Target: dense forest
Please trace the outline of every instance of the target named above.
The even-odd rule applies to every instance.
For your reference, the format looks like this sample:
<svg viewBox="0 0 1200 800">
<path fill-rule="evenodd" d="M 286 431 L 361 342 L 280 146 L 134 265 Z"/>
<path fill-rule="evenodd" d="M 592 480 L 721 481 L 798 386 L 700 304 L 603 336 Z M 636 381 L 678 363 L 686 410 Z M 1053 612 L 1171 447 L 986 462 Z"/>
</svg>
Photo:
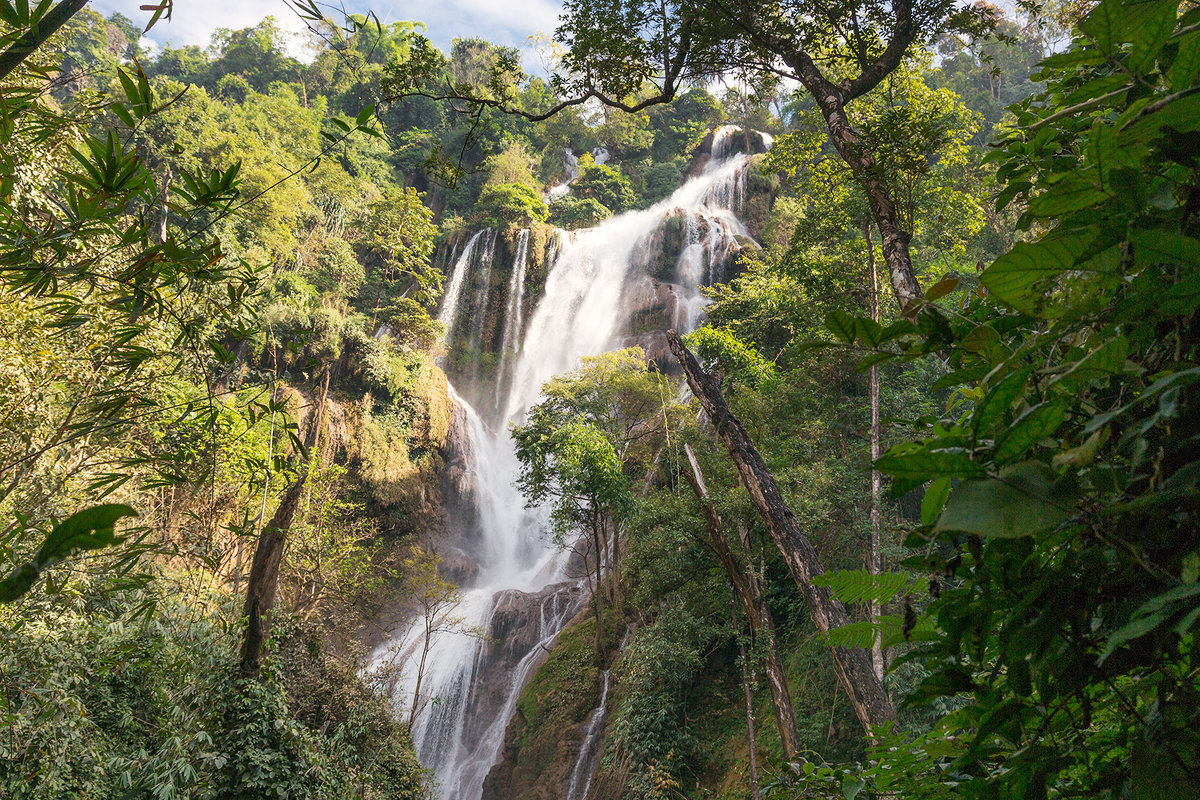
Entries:
<svg viewBox="0 0 1200 800">
<path fill-rule="evenodd" d="M 171 0 L 105 18 L 81 0 L 0 1 L 0 796 L 15 798 L 375 798 L 463 800 L 799 800 L 803 798 L 1200 798 L 1200 7 L 1191 0 L 1049 0 L 1002 7 L 941 1 L 566 0 L 558 30 L 519 49 L 471 37 L 438 48 L 423 22 L 337 15 L 307 0 L 279 4 L 306 27 L 299 47 L 272 16 L 245 30 L 218 29 L 208 46 L 151 47 L 145 32 L 170 29 Z"/>
</svg>

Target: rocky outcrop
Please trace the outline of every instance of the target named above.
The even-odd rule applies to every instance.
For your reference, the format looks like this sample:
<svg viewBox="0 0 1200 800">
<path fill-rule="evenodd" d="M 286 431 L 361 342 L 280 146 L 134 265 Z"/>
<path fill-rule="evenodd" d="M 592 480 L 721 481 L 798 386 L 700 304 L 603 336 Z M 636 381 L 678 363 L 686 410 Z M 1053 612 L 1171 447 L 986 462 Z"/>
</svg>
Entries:
<svg viewBox="0 0 1200 800">
<path fill-rule="evenodd" d="M 616 614 L 606 615 L 602 651 L 598 656 L 594 647 L 595 620 L 585 608 L 568 624 L 520 695 L 512 721 L 506 733 L 501 757 L 484 782 L 482 800 L 562 800 L 566 795 L 587 734 L 588 723 L 602 693 L 603 671 L 609 668 L 617 653 L 623 622 Z"/>
</svg>

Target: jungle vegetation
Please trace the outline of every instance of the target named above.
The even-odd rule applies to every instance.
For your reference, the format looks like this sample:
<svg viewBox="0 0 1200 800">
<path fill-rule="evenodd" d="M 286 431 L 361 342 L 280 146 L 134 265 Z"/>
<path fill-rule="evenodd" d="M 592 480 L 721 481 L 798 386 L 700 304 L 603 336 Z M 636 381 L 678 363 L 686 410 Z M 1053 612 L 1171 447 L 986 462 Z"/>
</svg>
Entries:
<svg viewBox="0 0 1200 800">
<path fill-rule="evenodd" d="M 388 676 L 361 670 L 387 610 L 454 595 L 422 537 L 436 536 L 453 405 L 439 364 L 498 355 L 440 352 L 445 246 L 481 229 L 579 228 L 662 199 L 686 176 L 694 149 L 722 122 L 776 136 L 753 168 L 769 199 L 753 222 L 763 248 L 744 248 L 733 279 L 710 288 L 706 322 L 656 364 L 634 349 L 599 356 L 545 385 L 545 399 L 515 431 L 528 499 L 550 504 L 555 538 L 591 537 L 591 604 L 520 699 L 529 753 L 589 709 L 600 669 L 613 670 L 612 714 L 593 798 L 1200 798 L 1200 429 L 1200 7 L 1190 0 L 1108 0 L 998 6 L 922 0 L 656 2 L 569 0 L 545 76 L 525 74 L 518 50 L 470 38 L 436 49 L 420 23 L 327 18 L 314 3 L 293 4 L 310 26 L 307 57 L 291 56 L 276 22 L 216 33 L 210 45 L 142 51 L 144 26 L 169 24 L 170 1 L 134 21 L 71 1 L 0 2 L 0 793 L 17 798 L 420 798 L 428 791 L 409 736 L 413 710 L 388 705 Z M 563 147 L 612 154 L 604 165 L 582 155 L 576 192 L 548 203 L 545 190 L 563 177 Z"/>
</svg>

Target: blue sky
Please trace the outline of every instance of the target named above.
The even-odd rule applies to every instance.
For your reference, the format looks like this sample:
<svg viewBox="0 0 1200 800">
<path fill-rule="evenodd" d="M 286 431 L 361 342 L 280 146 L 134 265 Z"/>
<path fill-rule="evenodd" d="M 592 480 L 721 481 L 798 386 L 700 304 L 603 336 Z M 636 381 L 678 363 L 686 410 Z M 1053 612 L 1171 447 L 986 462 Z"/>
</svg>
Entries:
<svg viewBox="0 0 1200 800">
<path fill-rule="evenodd" d="M 372 9 L 384 23 L 400 20 L 420 20 L 428 25 L 427 35 L 444 50 L 452 38 L 474 36 L 495 42 L 524 48 L 526 37 L 537 32 L 553 34 L 561 6 L 560 0 L 435 0 L 348 0 L 331 3 L 318 0 L 318 5 L 337 18 L 344 13 L 364 13 Z M 267 15 L 274 16 L 284 29 L 299 32 L 304 26 L 285 0 L 175 0 L 173 18 L 169 23 L 161 22 L 150 32 L 150 38 L 160 43 L 207 45 L 213 31 L 219 27 L 240 28 L 253 26 Z M 119 11 L 137 23 L 144 23 L 150 16 L 138 6 L 149 4 L 150 0 L 93 0 L 91 7 L 104 15 Z"/>
</svg>

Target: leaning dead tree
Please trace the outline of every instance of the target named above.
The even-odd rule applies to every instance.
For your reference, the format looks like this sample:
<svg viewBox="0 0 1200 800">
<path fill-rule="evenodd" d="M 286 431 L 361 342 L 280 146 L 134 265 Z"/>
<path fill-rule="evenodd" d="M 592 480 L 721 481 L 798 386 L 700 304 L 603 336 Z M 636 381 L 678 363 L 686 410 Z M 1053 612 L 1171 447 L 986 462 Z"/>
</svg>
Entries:
<svg viewBox="0 0 1200 800">
<path fill-rule="evenodd" d="M 263 528 L 253 557 L 247 581 L 247 592 L 243 612 L 247 619 L 247 627 L 243 638 L 240 656 L 240 673 L 247 677 L 257 677 L 261 668 L 262 651 L 269 632 L 269 615 L 276 602 L 280 566 L 292 524 L 296 515 L 309 472 L 312 451 L 315 447 L 323 423 L 329 384 L 329 373 L 327 369 L 317 409 L 312 413 L 301 454 L 299 473 L 288 488 L 271 518 Z"/>
<path fill-rule="evenodd" d="M 787 564 L 800 590 L 815 625 L 822 632 L 848 624 L 850 619 L 844 605 L 826 588 L 813 585 L 813 578 L 825 573 L 818 554 L 784 500 L 777 483 L 740 422 L 729 410 L 717 380 L 703 370 L 696 358 L 684 345 L 677 332 L 668 330 L 667 337 L 671 351 L 683 368 L 690 388 L 701 404 L 722 443 L 737 467 L 740 479 Z M 832 652 L 836 669 L 858 718 L 868 731 L 874 726 L 896 720 L 895 709 L 873 667 L 870 652 L 857 648 L 833 647 Z"/>
<path fill-rule="evenodd" d="M 776 632 L 773 617 L 767 605 L 760 579 L 752 564 L 742 564 L 735 553 L 725 523 L 712 504 L 702 470 L 691 446 L 685 443 L 684 448 L 691 470 L 683 472 L 699 503 L 709 531 L 709 543 L 725 570 L 734 590 L 735 602 L 739 601 L 755 637 L 763 641 L 762 663 L 766 675 L 785 759 L 791 760 L 799 753 L 800 747 L 795 715 L 782 661 L 776 645 Z M 748 532 L 739 526 L 741 543 L 748 554 Z"/>
</svg>

